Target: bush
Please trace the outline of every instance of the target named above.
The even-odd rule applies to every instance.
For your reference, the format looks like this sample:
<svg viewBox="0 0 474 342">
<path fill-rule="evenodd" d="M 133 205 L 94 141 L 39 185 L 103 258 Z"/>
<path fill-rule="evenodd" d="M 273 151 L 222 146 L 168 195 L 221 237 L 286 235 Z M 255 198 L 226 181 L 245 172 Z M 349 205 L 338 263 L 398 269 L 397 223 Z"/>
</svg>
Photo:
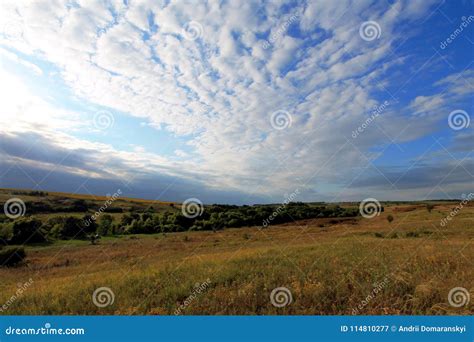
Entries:
<svg viewBox="0 0 474 342">
<path fill-rule="evenodd" d="M 387 218 L 387 220 L 390 224 L 394 219 L 392 215 L 388 215 Z"/>
<path fill-rule="evenodd" d="M 143 233 L 144 228 L 143 221 L 136 219 L 134 219 L 131 224 L 127 226 L 125 232 L 128 234 L 138 234 Z"/>
<path fill-rule="evenodd" d="M 397 232 L 395 232 L 391 233 L 388 237 L 388 238 L 393 239 L 397 239 L 399 237 Z"/>
<path fill-rule="evenodd" d="M 131 224 L 134 219 L 131 214 L 124 214 L 121 219 L 120 224 L 122 226 L 127 226 Z"/>
<path fill-rule="evenodd" d="M 86 232 L 85 227 L 86 229 L 84 221 L 79 218 L 72 216 L 68 216 L 70 217 L 66 217 L 62 225 L 59 230 L 59 237 L 64 238 L 82 238 L 84 237 Z"/>
<path fill-rule="evenodd" d="M 88 206 L 87 202 L 83 199 L 78 199 L 73 201 L 72 209 L 71 210 L 75 212 L 85 212 L 88 210 Z"/>
<path fill-rule="evenodd" d="M 11 223 L 4 223 L 0 224 L 0 246 L 3 244 L 8 244 L 8 242 L 12 237 L 13 236 L 12 225 Z"/>
<path fill-rule="evenodd" d="M 406 235 L 407 238 L 414 238 L 419 237 L 419 233 L 417 232 L 407 232 Z"/>
<path fill-rule="evenodd" d="M 95 233 L 97 230 L 97 224 L 95 220 L 91 215 L 87 214 L 83 216 L 82 221 L 83 229 L 85 233 Z"/>
<path fill-rule="evenodd" d="M 98 230 L 99 235 L 104 236 L 108 235 L 113 233 L 112 227 L 113 223 L 113 219 L 111 215 L 107 214 L 102 214 L 99 219 Z"/>
<path fill-rule="evenodd" d="M 119 207 L 109 207 L 105 208 L 104 212 L 113 213 L 122 213 L 123 211 L 123 209 Z"/>
<path fill-rule="evenodd" d="M 12 228 L 12 236 L 10 240 L 9 239 L 9 244 L 39 243 L 47 241 L 45 237 L 45 232 L 41 230 L 42 223 L 40 220 L 34 219 L 19 219 L 11 222 Z"/>
<path fill-rule="evenodd" d="M 7 267 L 9 267 L 17 265 L 23 261 L 25 259 L 26 255 L 24 248 L 20 247 L 6 247 L 8 248 L 0 249 L 0 266 Z"/>
</svg>

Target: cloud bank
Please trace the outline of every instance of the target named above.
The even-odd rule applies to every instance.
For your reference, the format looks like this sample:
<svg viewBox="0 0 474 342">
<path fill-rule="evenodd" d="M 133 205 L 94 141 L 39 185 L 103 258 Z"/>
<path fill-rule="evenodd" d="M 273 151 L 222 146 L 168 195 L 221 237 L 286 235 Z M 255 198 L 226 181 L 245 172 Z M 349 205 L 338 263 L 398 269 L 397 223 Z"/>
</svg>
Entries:
<svg viewBox="0 0 474 342">
<path fill-rule="evenodd" d="M 438 1 L 396 1 L 391 4 L 372 1 L 245 2 L 127 1 L 29 1 L 24 3 L 1 1 L 0 22 L 6 23 L 0 36 L 0 56 L 5 63 L 1 71 L 2 174 L 0 186 L 38 188 L 96 193 L 108 192 L 121 184 L 125 194 L 141 197 L 177 200 L 196 196 L 208 202 L 254 203 L 283 201 L 285 195 L 298 188 L 301 193 L 299 200 L 357 200 L 367 196 L 390 199 L 457 197 L 473 179 L 472 124 L 461 131 L 453 131 L 447 124 L 448 113 L 460 108 L 472 113 L 473 70 L 456 56 L 460 51 L 454 47 L 443 55 L 422 35 L 430 29 L 430 17 L 441 15 Z M 24 76 L 5 67 L 16 63 L 40 80 L 55 80 L 47 91 L 26 82 Z M 361 24 L 374 21 L 374 36 L 364 36 Z M 97 124 L 97 113 L 107 113 L 104 128 Z M 155 140 L 153 134 L 145 136 L 145 130 L 153 130 L 157 137 L 166 133 L 167 139 Z M 439 40 L 451 31 L 439 30 Z M 387 104 L 378 114 L 373 112 L 383 103 Z M 124 148 L 124 140 L 134 148 Z M 83 103 L 80 109 L 70 103 Z M 360 127 L 355 139 L 352 133 Z"/>
</svg>

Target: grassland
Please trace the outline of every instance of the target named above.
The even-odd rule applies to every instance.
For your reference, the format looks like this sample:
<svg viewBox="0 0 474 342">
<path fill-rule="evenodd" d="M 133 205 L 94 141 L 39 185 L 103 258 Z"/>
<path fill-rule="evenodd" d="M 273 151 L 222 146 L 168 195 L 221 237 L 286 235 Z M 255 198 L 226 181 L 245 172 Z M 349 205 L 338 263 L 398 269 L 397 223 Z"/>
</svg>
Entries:
<svg viewBox="0 0 474 342">
<path fill-rule="evenodd" d="M 10 268 L 0 268 L 0 304 L 9 302 L 8 307 L 0 314 L 174 314 L 183 303 L 181 314 L 241 314 L 245 315 L 302 314 L 473 314 L 473 303 L 457 308 L 448 304 L 448 292 L 455 287 L 465 287 L 472 295 L 474 290 L 473 248 L 474 228 L 474 206 L 467 204 L 444 228 L 440 223 L 456 204 L 438 202 L 430 213 L 423 204 L 401 204 L 385 206 L 385 211 L 373 219 L 357 218 L 304 220 L 261 229 L 254 227 L 208 231 L 110 237 L 102 238 L 97 246 L 78 240 L 60 241 L 44 246 L 27 246 L 27 265 Z M 115 295 L 113 304 L 100 308 L 93 304 L 92 294 L 99 287 L 109 287 Z M 282 308 L 271 304 L 270 294 L 276 287 L 285 287 L 292 293 L 292 302 Z M 19 283 L 33 280 L 31 285 L 12 301 Z M 197 294 L 195 284 L 206 282 L 209 278 L 209 285 Z M 387 215 L 393 215 L 394 221 L 388 224 Z M 373 288 L 379 288 L 375 296 Z"/>
</svg>

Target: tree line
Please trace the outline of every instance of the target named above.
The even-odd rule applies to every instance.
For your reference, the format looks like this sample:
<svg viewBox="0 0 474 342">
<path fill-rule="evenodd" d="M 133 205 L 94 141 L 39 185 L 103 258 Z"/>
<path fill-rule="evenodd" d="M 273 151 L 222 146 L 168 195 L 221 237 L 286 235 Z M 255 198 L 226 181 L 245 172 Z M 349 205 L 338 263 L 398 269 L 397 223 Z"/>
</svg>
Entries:
<svg viewBox="0 0 474 342">
<path fill-rule="evenodd" d="M 127 212 L 113 216 L 108 213 L 102 213 L 96 219 L 88 212 L 81 216 L 65 215 L 55 216 L 43 221 L 33 215 L 28 217 L 11 220 L 5 217 L 0 224 L 0 246 L 45 243 L 56 240 L 79 239 L 93 239 L 98 236 L 109 236 L 129 234 L 150 234 L 176 232 L 210 230 L 215 231 L 226 228 L 235 228 L 253 226 L 268 226 L 263 222 L 269 222 L 268 218 L 271 217 L 271 224 L 279 224 L 304 219 L 316 218 L 349 217 L 358 216 L 358 208 L 343 208 L 339 206 L 310 205 L 305 203 L 297 202 L 283 206 L 269 205 L 238 206 L 234 205 L 214 205 L 206 206 L 200 216 L 192 218 L 186 216 L 178 208 L 170 207 L 170 210 L 160 213 L 156 213 L 152 210 L 141 212 Z M 85 209 L 80 203 L 76 203 L 76 208 Z"/>
</svg>

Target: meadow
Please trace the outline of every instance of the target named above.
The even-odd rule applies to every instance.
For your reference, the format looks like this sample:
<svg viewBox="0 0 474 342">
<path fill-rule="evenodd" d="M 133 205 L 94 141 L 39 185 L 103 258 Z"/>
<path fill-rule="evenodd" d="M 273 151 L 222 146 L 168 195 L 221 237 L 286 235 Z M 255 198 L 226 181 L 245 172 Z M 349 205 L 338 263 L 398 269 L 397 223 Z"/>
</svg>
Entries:
<svg viewBox="0 0 474 342">
<path fill-rule="evenodd" d="M 55 240 L 51 242 L 25 245 L 26 258 L 23 264 L 12 267 L 0 267 L 0 314 L 42 314 L 171 315 L 175 314 L 192 315 L 327 315 L 331 314 L 358 315 L 410 314 L 419 315 L 459 315 L 474 314 L 473 301 L 458 307 L 449 304 L 448 292 L 455 287 L 465 287 L 472 295 L 474 290 L 473 248 L 474 228 L 474 206 L 469 202 L 445 225 L 440 224 L 458 203 L 437 201 L 429 211 L 425 203 L 385 203 L 383 212 L 371 219 L 362 217 L 314 218 L 270 225 L 264 229 L 260 226 L 206 230 L 104 236 L 94 244 L 86 239 Z M 93 299 L 96 289 L 109 288 L 105 298 Z M 35 214 L 44 220 L 58 214 Z M 275 298 L 271 293 L 280 288 L 286 289 Z M 171 205 L 164 202 L 158 205 L 157 211 Z M 117 221 L 124 213 L 115 213 Z M 140 200 L 133 204 L 140 207 Z M 358 204 L 343 204 L 348 207 Z"/>
</svg>

